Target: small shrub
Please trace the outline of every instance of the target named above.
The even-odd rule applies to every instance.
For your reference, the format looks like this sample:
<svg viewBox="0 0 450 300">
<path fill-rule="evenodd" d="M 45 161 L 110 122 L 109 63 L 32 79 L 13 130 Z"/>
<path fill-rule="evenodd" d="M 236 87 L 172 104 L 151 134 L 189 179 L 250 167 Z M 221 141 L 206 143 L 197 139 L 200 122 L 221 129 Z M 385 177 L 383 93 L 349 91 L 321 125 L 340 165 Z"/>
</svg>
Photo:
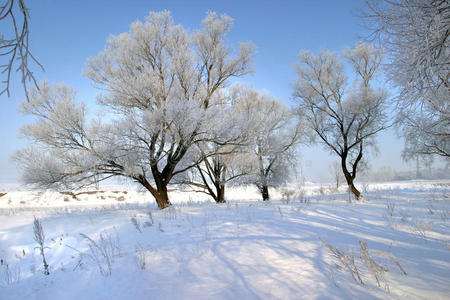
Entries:
<svg viewBox="0 0 450 300">
<path fill-rule="evenodd" d="M 371 255 L 366 242 L 362 240 L 359 241 L 360 247 L 360 254 L 359 258 L 366 268 L 358 268 L 355 262 L 354 256 L 352 252 L 348 255 L 336 247 L 329 244 L 319 237 L 319 239 L 329 251 L 333 257 L 338 261 L 337 266 L 349 271 L 355 281 L 361 284 L 365 284 L 362 279 L 363 271 L 367 271 L 371 273 L 377 282 L 378 287 L 384 286 L 385 289 L 389 294 L 390 290 L 384 273 L 388 272 L 388 268 L 375 261 Z M 375 253 L 387 258 L 391 262 L 398 266 L 403 275 L 408 275 L 398 260 L 392 255 L 382 251 L 375 251 Z"/>
<path fill-rule="evenodd" d="M 105 231 L 100 234 L 98 241 L 94 240 L 88 236 L 82 233 L 79 234 L 88 241 L 89 253 L 85 254 L 88 258 L 95 262 L 100 272 L 103 276 L 107 276 L 111 275 L 112 271 L 112 264 L 115 258 L 120 256 L 121 252 L 120 243 L 117 232 L 114 240 L 111 234 Z"/>
<path fill-rule="evenodd" d="M 398 260 L 392 255 L 383 251 L 375 251 L 375 253 L 376 253 L 387 258 L 389 261 L 397 265 L 397 266 L 403 274 L 403 275 L 407 275 L 406 271 L 404 269 Z"/>
<path fill-rule="evenodd" d="M 388 270 L 388 268 L 379 264 L 376 262 L 374 260 L 371 256 L 366 242 L 365 242 L 361 240 L 359 241 L 360 245 L 360 257 L 361 259 L 365 264 L 376 280 L 378 286 L 381 287 L 381 283 L 383 283 L 385 288 L 387 292 L 390 292 L 389 286 L 386 279 L 385 278 L 385 274 Z"/>
<path fill-rule="evenodd" d="M 42 257 L 44 269 L 44 273 L 45 275 L 49 275 L 50 274 L 49 270 L 49 266 L 46 260 L 45 256 L 45 252 L 44 252 L 47 247 L 44 246 L 45 238 L 45 234 L 43 230 L 41 222 L 39 218 L 34 217 L 34 224 L 33 228 L 34 234 L 34 239 L 38 244 L 39 245 L 35 248 L 40 250 L 39 251 Z"/>
<path fill-rule="evenodd" d="M 346 255 L 345 253 L 334 246 L 329 244 L 325 241 L 319 237 L 319 239 L 329 251 L 332 255 L 338 262 L 338 266 L 349 271 L 355 281 L 361 284 L 365 284 L 364 283 L 361 278 L 359 269 L 358 268 L 355 263 L 355 261 L 353 253 L 350 253 L 350 255 Z"/>
</svg>

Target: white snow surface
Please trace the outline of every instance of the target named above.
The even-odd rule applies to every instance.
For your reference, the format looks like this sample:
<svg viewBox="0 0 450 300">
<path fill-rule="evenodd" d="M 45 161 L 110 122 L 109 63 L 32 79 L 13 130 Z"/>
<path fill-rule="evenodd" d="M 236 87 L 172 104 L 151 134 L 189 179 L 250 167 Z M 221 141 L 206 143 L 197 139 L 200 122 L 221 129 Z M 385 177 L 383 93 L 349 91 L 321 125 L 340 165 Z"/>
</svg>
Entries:
<svg viewBox="0 0 450 300">
<path fill-rule="evenodd" d="M 0 187 L 0 299 L 450 299 L 450 181 L 408 181 L 366 184 L 360 187 L 366 199 L 362 202 L 350 202 L 344 186 L 339 190 L 310 183 L 271 190 L 272 201 L 263 202 L 254 187 L 232 187 L 227 190 L 227 204 L 214 204 L 203 194 L 174 190 L 170 195 L 173 206 L 164 210 L 158 210 L 151 195 L 133 186 L 102 186 L 94 193 L 81 194 L 76 197 L 48 191 L 37 193 L 10 186 Z M 50 268 L 50 275 L 44 275 L 42 259 L 33 236 L 33 216 L 40 218 L 45 234 L 45 255 Z M 360 256 L 360 240 L 367 242 L 372 260 L 386 270 L 379 286 L 369 267 Z M 350 259 L 352 254 L 363 284 L 356 282 L 347 268 L 332 253 L 318 237 Z"/>
</svg>

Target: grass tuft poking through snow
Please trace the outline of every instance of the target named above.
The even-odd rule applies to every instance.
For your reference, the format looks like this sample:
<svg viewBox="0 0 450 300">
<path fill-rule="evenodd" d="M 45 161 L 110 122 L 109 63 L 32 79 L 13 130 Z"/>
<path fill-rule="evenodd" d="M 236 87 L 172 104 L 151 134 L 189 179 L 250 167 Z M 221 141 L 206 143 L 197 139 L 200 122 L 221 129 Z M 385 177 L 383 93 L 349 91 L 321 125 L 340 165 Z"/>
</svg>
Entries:
<svg viewBox="0 0 450 300">
<path fill-rule="evenodd" d="M 112 265 L 115 259 L 120 256 L 121 251 L 120 248 L 120 243 L 117 231 L 115 231 L 115 239 L 110 232 L 104 231 L 100 233 L 98 240 L 94 240 L 85 234 L 81 233 L 80 234 L 84 239 L 88 241 L 89 251 L 82 255 L 94 262 L 97 266 L 100 272 L 103 276 L 107 276 L 111 275 L 112 271 Z"/>
</svg>

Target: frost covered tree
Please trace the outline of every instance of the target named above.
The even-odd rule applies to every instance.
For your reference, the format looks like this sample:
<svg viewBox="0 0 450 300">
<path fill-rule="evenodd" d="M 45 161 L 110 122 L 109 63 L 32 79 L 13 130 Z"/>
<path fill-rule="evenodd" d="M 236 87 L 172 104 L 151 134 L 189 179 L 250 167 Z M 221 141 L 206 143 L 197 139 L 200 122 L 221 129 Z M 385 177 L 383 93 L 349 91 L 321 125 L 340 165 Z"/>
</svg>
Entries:
<svg viewBox="0 0 450 300">
<path fill-rule="evenodd" d="M 213 198 L 216 203 L 225 203 L 225 192 L 227 184 L 236 183 L 242 178 L 249 175 L 251 168 L 248 159 L 245 146 L 249 143 L 251 132 L 251 124 L 247 118 L 246 114 L 242 113 L 237 105 L 233 104 L 233 100 L 224 90 L 216 94 L 220 100 L 214 103 L 221 106 L 221 114 L 220 118 L 224 127 L 219 131 L 226 132 L 228 138 L 221 143 L 205 141 L 196 145 L 195 150 L 199 153 L 195 156 L 201 157 L 201 162 L 191 169 L 182 177 L 178 179 L 178 183 L 184 184 L 190 186 L 194 191 L 205 193 Z M 229 124 L 233 124 L 232 128 Z"/>
<path fill-rule="evenodd" d="M 304 127 L 294 118 L 294 114 L 287 107 L 274 97 L 267 93 L 261 93 L 245 86 L 235 86 L 233 93 L 236 104 L 242 113 L 251 125 L 250 132 L 250 141 L 246 151 L 248 151 L 247 162 L 244 166 L 248 173 L 249 165 L 253 170 L 249 178 L 250 182 L 256 185 L 261 194 L 263 200 L 270 200 L 269 187 L 273 187 L 278 186 L 286 182 L 289 178 L 289 174 L 296 166 L 296 162 L 295 147 L 301 140 L 305 136 Z"/>
<path fill-rule="evenodd" d="M 390 121 L 385 111 L 387 95 L 384 90 L 372 87 L 375 73 L 381 63 L 381 52 L 370 45 L 359 43 L 352 49 L 347 48 L 343 55 L 353 69 L 355 76 L 355 81 L 352 86 L 348 87 L 348 80 L 345 75 L 343 65 L 340 61 L 338 55 L 332 52 L 323 52 L 316 56 L 308 51 L 302 51 L 299 56 L 301 61 L 297 66 L 298 77 L 294 85 L 293 97 L 299 101 L 298 113 L 306 118 L 308 124 L 323 145 L 333 153 L 339 156 L 342 170 L 347 183 L 356 200 L 360 198 L 360 193 L 353 183 L 362 162 L 363 156 L 367 148 L 375 146 L 374 139 L 376 134 L 390 126 Z"/>
<path fill-rule="evenodd" d="M 226 34 L 232 25 L 232 18 L 210 12 L 203 21 L 203 28 L 191 34 L 180 25 L 175 25 L 169 12 L 150 13 L 145 23 L 138 21 L 132 24 L 129 32 L 109 37 L 107 47 L 97 57 L 89 59 L 85 73 L 103 92 L 97 100 L 112 112 L 110 117 L 98 117 L 89 122 L 85 104 L 76 102 L 74 90 L 62 84 L 52 87 L 44 83 L 39 90 L 32 90 L 30 102 L 23 102 L 23 112 L 37 116 L 36 122 L 23 128 L 22 133 L 33 141 L 33 145 L 18 152 L 15 157 L 23 168 L 23 178 L 26 183 L 47 187 L 77 187 L 97 182 L 115 176 L 126 177 L 138 182 L 152 194 L 161 209 L 171 205 L 168 195 L 167 186 L 174 177 L 197 165 L 201 160 L 193 146 L 206 142 L 222 144 L 235 137 L 231 135 L 234 125 L 221 119 L 222 111 L 220 105 L 215 105 L 215 95 L 231 77 L 241 76 L 250 72 L 250 62 L 253 47 L 249 44 L 241 44 L 238 52 L 225 44 Z"/>
<path fill-rule="evenodd" d="M 189 171 L 189 179 L 185 182 L 198 190 L 209 194 L 216 202 L 221 203 L 225 202 L 225 190 L 226 184 L 243 183 L 255 184 L 261 193 L 263 200 L 269 200 L 269 187 L 277 186 L 289 180 L 289 174 L 295 166 L 295 156 L 294 149 L 302 136 L 300 128 L 294 121 L 294 114 L 285 106 L 267 93 L 261 93 L 247 86 L 240 84 L 234 84 L 227 92 L 230 105 L 228 120 L 238 124 L 239 138 L 229 143 L 220 145 L 216 144 L 201 145 L 205 147 L 214 147 L 209 152 L 217 154 L 206 157 L 203 162 Z"/>
<path fill-rule="evenodd" d="M 388 57 L 386 68 L 388 78 L 399 91 L 398 101 L 399 119 L 402 125 L 402 131 L 405 141 L 404 158 L 408 160 L 424 157 L 439 156 L 448 158 L 450 154 L 450 109 L 449 105 L 450 93 L 450 49 L 449 45 L 450 21 L 450 3 L 445 0 L 365 0 L 366 6 L 361 12 L 362 19 L 372 34 L 370 38 L 379 43 Z"/>
</svg>

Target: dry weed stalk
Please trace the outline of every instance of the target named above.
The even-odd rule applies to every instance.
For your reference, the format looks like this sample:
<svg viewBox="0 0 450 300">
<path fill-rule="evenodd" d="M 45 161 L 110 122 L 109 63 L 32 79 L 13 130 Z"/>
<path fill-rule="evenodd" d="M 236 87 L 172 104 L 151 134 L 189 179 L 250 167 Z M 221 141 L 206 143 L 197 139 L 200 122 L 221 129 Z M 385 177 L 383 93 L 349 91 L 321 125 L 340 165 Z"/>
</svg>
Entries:
<svg viewBox="0 0 450 300">
<path fill-rule="evenodd" d="M 328 248 L 330 252 L 337 260 L 340 264 L 340 266 L 338 266 L 348 270 L 352 276 L 355 281 L 361 283 L 359 284 L 364 284 L 364 283 L 361 278 L 359 269 L 358 268 L 355 263 L 354 256 L 352 252 L 350 255 L 346 255 L 345 253 L 334 246 L 329 244 L 321 238 L 319 236 L 319 240 L 324 244 L 324 246 Z"/>
<path fill-rule="evenodd" d="M 100 236 L 97 242 L 85 234 L 81 233 L 79 234 L 87 240 L 90 252 L 86 256 L 96 263 L 98 267 L 101 274 L 105 276 L 111 275 L 112 271 L 112 264 L 115 258 L 120 256 L 121 251 L 119 244 L 120 244 L 117 232 L 115 240 L 114 241 L 110 233 L 105 231 L 100 234 Z"/>
<path fill-rule="evenodd" d="M 383 266 L 374 261 L 370 254 L 370 252 L 366 242 L 361 240 L 359 241 L 360 247 L 360 257 L 361 259 L 365 264 L 376 280 L 378 286 L 381 287 L 381 283 L 383 283 L 385 288 L 387 292 L 390 292 L 389 286 L 385 277 L 385 273 L 389 270 L 386 266 Z"/>
<path fill-rule="evenodd" d="M 50 274 L 49 270 L 49 266 L 46 260 L 45 256 L 45 252 L 44 250 L 49 247 L 44 247 L 45 238 L 45 234 L 43 230 L 41 222 L 39 218 L 34 217 L 33 229 L 34 233 L 34 240 L 38 243 L 37 250 L 38 248 L 42 257 L 44 269 L 44 273 L 45 275 L 49 275 Z"/>
</svg>

